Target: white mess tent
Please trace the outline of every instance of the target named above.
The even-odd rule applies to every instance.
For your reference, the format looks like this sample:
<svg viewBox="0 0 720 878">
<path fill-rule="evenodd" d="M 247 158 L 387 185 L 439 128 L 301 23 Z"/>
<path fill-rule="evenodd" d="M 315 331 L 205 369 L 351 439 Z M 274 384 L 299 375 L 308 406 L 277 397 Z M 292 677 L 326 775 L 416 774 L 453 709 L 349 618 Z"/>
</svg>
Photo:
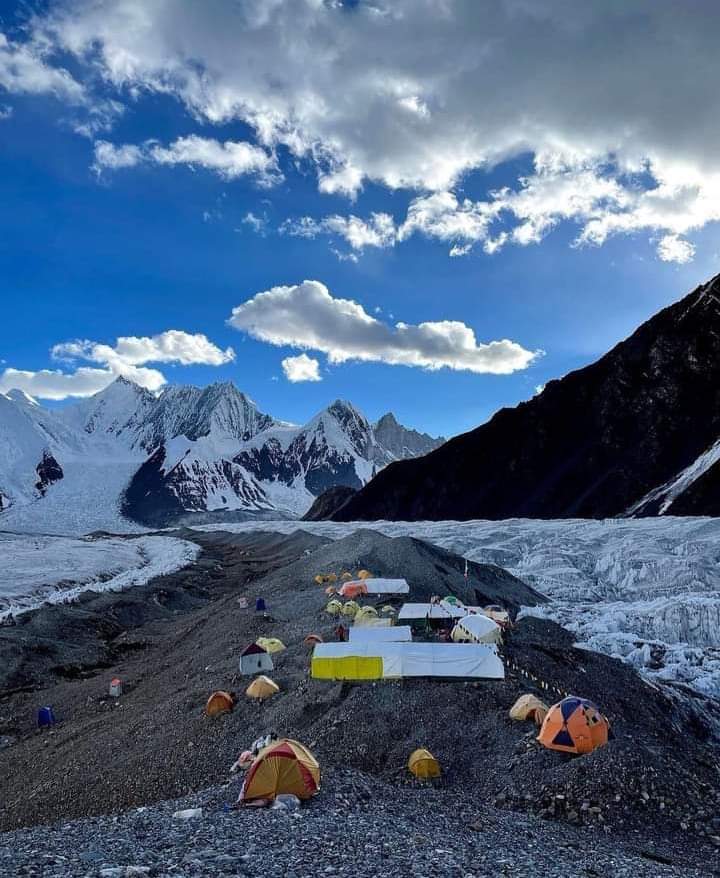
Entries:
<svg viewBox="0 0 720 878">
<path fill-rule="evenodd" d="M 467 608 L 450 604 L 441 603 L 437 604 L 427 603 L 405 603 L 400 610 L 398 614 L 398 621 L 401 622 L 421 621 L 426 619 L 435 620 L 449 620 L 463 618 L 467 613 Z"/>
<path fill-rule="evenodd" d="M 498 643 L 501 639 L 502 631 L 499 625 L 488 616 L 487 615 L 468 615 L 457 621 L 452 631 L 452 640 L 456 642 L 483 643 Z"/>
<path fill-rule="evenodd" d="M 404 578 L 398 578 L 394 579 L 386 578 L 370 578 L 364 580 L 364 584 L 367 590 L 367 595 L 400 595 L 409 594 L 409 586 L 407 582 Z"/>
<path fill-rule="evenodd" d="M 384 642 L 412 642 L 411 628 L 408 626 L 393 626 L 389 627 L 369 626 L 355 627 L 349 629 L 349 643 L 371 642 L 375 643 Z"/>
<path fill-rule="evenodd" d="M 504 679 L 505 673 L 503 663 L 494 646 L 489 644 L 451 644 L 398 642 L 389 643 L 362 641 L 353 643 L 324 643 L 316 646 L 312 657 L 311 676 L 317 679 L 346 680 L 395 679 L 410 677 L 471 679 Z"/>
</svg>

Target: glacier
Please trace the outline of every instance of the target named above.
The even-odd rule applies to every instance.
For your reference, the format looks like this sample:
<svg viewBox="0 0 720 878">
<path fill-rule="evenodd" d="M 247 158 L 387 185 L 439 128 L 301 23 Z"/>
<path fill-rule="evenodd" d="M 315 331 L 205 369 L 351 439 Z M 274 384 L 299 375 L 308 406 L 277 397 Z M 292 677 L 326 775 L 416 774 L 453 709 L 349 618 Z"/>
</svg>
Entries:
<svg viewBox="0 0 720 878">
<path fill-rule="evenodd" d="M 205 526 L 198 529 L 239 531 L 271 529 L 288 533 L 299 528 L 336 539 L 362 528 L 374 528 L 390 536 L 408 535 L 424 539 L 475 561 L 498 564 L 535 587 L 552 600 L 547 606 L 523 609 L 521 614 L 541 616 L 554 620 L 574 633 L 579 647 L 600 651 L 631 663 L 647 677 L 674 684 L 685 685 L 710 696 L 720 697 L 720 519 L 663 517 L 646 519 L 454 521 L 424 522 L 254 522 Z"/>
</svg>

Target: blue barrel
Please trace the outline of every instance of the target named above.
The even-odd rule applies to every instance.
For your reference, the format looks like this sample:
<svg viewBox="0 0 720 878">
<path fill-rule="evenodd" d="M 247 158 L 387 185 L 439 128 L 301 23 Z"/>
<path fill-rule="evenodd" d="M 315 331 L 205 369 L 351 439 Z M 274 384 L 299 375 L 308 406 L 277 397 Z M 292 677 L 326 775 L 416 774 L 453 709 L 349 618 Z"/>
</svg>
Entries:
<svg viewBox="0 0 720 878">
<path fill-rule="evenodd" d="M 265 600 L 261 597 L 257 597 L 255 606 L 256 612 L 264 612 L 266 609 Z"/>
<path fill-rule="evenodd" d="M 38 709 L 37 724 L 40 728 L 55 725 L 56 720 L 52 706 L 43 706 Z"/>
</svg>

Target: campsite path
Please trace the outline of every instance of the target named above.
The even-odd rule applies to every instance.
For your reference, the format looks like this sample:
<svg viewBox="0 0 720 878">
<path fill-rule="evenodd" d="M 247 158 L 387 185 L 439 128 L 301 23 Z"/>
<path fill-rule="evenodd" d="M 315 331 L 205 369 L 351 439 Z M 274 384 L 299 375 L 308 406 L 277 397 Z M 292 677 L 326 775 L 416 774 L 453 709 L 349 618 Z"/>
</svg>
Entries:
<svg viewBox="0 0 720 878">
<path fill-rule="evenodd" d="M 386 878 L 449 876 L 456 878 L 487 878 L 497 876 L 565 878 L 569 875 L 646 878 L 681 875 L 691 878 L 716 874 L 711 864 L 707 870 L 689 868 L 660 853 L 642 836 L 622 842 L 596 828 L 579 829 L 490 808 L 427 786 L 398 789 L 362 773 L 330 769 L 324 773 L 322 795 L 297 811 L 253 809 L 226 811 L 223 804 L 235 800 L 236 786 L 212 788 L 187 798 L 118 815 L 0 834 L 0 873 L 7 876 L 36 875 L 45 878 L 110 878 L 230 875 L 269 878 L 307 878 L 320 876 L 370 878 L 381 874 Z M 203 807 L 203 816 L 187 820 L 172 818 L 177 809 Z"/>
</svg>

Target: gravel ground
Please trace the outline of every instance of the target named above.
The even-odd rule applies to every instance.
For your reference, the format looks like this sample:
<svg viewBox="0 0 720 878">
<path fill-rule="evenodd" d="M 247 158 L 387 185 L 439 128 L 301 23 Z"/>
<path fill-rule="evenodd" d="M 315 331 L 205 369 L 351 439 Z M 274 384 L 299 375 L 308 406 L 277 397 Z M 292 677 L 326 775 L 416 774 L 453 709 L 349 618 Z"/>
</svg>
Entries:
<svg viewBox="0 0 720 878">
<path fill-rule="evenodd" d="M 306 878 L 319 876 L 442 876 L 465 878 L 488 876 L 606 876 L 612 878 L 631 876 L 705 876 L 719 873 L 717 861 L 710 861 L 706 869 L 684 867 L 645 841 L 641 833 L 618 840 L 597 828 L 578 829 L 492 809 L 444 790 L 418 785 L 397 790 L 364 773 L 337 770 L 324 773 L 320 796 L 295 812 L 249 809 L 225 810 L 234 801 L 239 783 L 212 788 L 192 796 L 120 815 L 72 822 L 0 835 L 0 873 L 4 876 L 123 878 L 133 876 L 262 876 L 266 878 Z M 203 816 L 183 821 L 171 815 L 178 809 L 202 807 Z"/>
<path fill-rule="evenodd" d="M 524 619 L 506 638 L 507 680 L 476 683 L 416 680 L 354 685 L 308 679 L 309 653 L 302 640 L 311 630 L 331 639 L 335 623 L 322 611 L 327 599 L 312 574 L 362 566 L 382 575 L 407 575 L 414 597 L 464 588 L 461 559 L 423 543 L 362 531 L 332 544 L 309 536 L 198 534 L 205 548 L 199 568 L 114 597 L 89 598 L 74 608 L 53 608 L 4 631 L 6 649 L 22 654 L 14 673 L 47 680 L 43 689 L 0 693 L 0 825 L 0 853 L 13 868 L 30 865 L 35 857 L 67 857 L 37 875 L 100 875 L 99 868 L 158 867 L 157 874 L 220 875 L 219 865 L 205 866 L 209 850 L 237 874 L 317 874 L 332 866 L 339 874 L 402 875 L 566 874 L 570 865 L 582 875 L 664 874 L 662 860 L 670 860 L 679 874 L 701 874 L 718 866 L 720 843 L 720 777 L 711 703 L 699 705 L 697 695 L 678 698 L 641 680 L 630 667 L 606 656 L 574 649 L 570 633 L 546 620 Z M 297 816 L 266 812 L 223 813 L 222 806 L 237 794 L 223 788 L 230 765 L 254 738 L 270 730 L 302 740 L 317 755 L 325 776 L 323 793 Z M 533 725 L 509 721 L 508 710 L 519 694 L 530 690 L 551 702 L 568 691 L 594 699 L 609 716 L 616 736 L 607 747 L 575 759 L 537 747 Z M 289 648 L 276 657 L 273 675 L 282 692 L 260 705 L 241 696 L 249 680 L 236 672 L 239 651 L 260 635 L 280 637 Z M 444 766 L 441 789 L 413 787 L 405 767 L 410 751 L 426 745 Z M 472 570 L 473 577 L 512 607 L 526 586 L 497 570 Z M 208 693 L 221 688 L 241 693 L 234 712 L 214 720 L 202 716 Z M 210 809 L 201 820 L 182 825 L 166 816 L 181 806 L 156 804 L 181 797 Z M 52 703 L 62 721 L 50 731 L 37 732 L 32 725 L 38 703 Z M 46 650 L 62 650 L 72 630 L 73 665 L 56 666 Z M 122 699 L 107 699 L 107 681 L 117 674 L 127 683 Z M 271 618 L 266 620 L 251 609 L 256 595 L 265 597 Z M 70 828 L 19 829 L 79 818 Z M 238 603 L 239 595 L 250 599 L 248 610 Z M 186 856 L 202 865 L 182 865 Z"/>
</svg>

